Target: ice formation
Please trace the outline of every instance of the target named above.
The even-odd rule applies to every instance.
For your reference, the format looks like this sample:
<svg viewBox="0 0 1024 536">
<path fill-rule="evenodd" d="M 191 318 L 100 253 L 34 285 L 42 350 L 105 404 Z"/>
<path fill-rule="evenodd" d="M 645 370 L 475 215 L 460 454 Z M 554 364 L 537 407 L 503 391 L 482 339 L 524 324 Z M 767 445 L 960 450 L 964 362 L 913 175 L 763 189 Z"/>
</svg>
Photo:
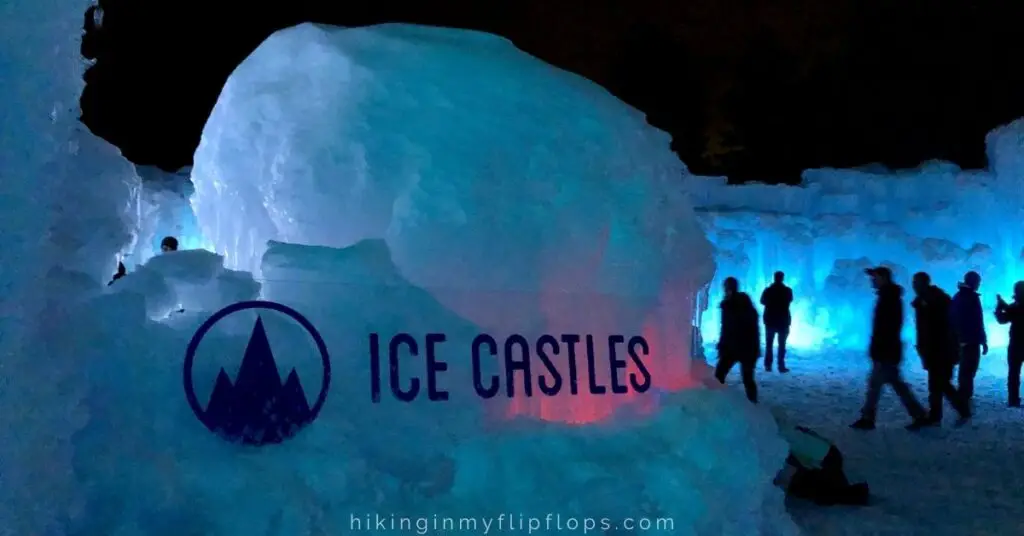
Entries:
<svg viewBox="0 0 1024 536">
<path fill-rule="evenodd" d="M 184 251 L 134 263 L 129 275 L 105 287 L 118 253 L 151 250 L 147 244 L 177 217 L 151 210 L 131 167 L 108 146 L 79 129 L 73 112 L 81 71 L 75 39 L 84 5 L 65 1 L 15 2 L 0 22 L 2 65 L 3 146 L 2 325 L 3 386 L 0 395 L 0 535 L 104 536 L 341 534 L 351 532 L 353 515 L 448 516 L 544 515 L 673 518 L 673 532 L 696 534 L 789 534 L 796 531 L 770 481 L 785 453 L 770 417 L 729 392 L 701 387 L 662 395 L 661 410 L 641 418 L 613 418 L 585 427 L 494 417 L 483 404 L 368 403 L 360 341 L 370 326 L 383 332 L 434 329 L 455 339 L 503 324 L 470 311 L 431 285 L 540 294 L 548 284 L 610 295 L 625 315 L 653 311 L 653 320 L 622 324 L 660 341 L 677 331 L 683 344 L 671 349 L 685 365 L 692 292 L 710 277 L 709 250 L 686 209 L 667 185 L 681 168 L 667 151 L 667 137 L 592 85 L 531 60 L 500 40 L 476 34 L 395 27 L 346 31 L 299 28 L 286 35 L 310 37 L 314 64 L 298 80 L 307 102 L 359 105 L 329 124 L 353 129 L 366 142 L 335 153 L 326 143 L 338 133 L 297 121 L 295 146 L 234 156 L 255 183 L 287 162 L 289 151 L 313 150 L 305 156 L 344 176 L 352 156 L 364 149 L 366 166 L 356 182 L 301 182 L 290 193 L 278 182 L 277 197 L 208 197 L 219 188 L 244 188 L 238 168 L 208 166 L 219 186 L 198 176 L 200 217 L 226 222 L 211 237 L 228 258 L 204 251 Z M 209 434 L 190 413 L 180 386 L 183 351 L 195 328 L 217 307 L 256 295 L 261 285 L 239 267 L 262 273 L 265 296 L 296 304 L 328 334 L 339 375 L 321 419 L 287 444 L 243 451 Z M 247 319 L 225 325 L 204 346 L 207 370 L 241 351 Z M 364 85 L 334 83 L 326 66 L 344 67 L 346 56 L 326 44 L 348 40 L 351 51 L 384 59 L 340 69 L 341 76 L 378 74 Z M 583 300 L 563 329 L 607 327 L 606 309 Z M 279 200 L 286 229 L 250 236 L 226 223 L 257 223 Z M 298 353 L 295 328 L 268 320 L 271 342 Z M 428 260 L 427 244 L 441 248 L 444 259 L 462 259 L 479 277 Z M 556 246 L 574 258 L 544 266 L 516 233 L 547 254 Z M 401 112 L 409 131 L 390 131 L 374 145 L 369 126 L 379 129 Z M 455 225 L 460 220 L 508 227 L 485 237 Z M 512 117 L 533 112 L 552 131 L 513 125 Z M 324 243 L 338 248 L 247 242 L 269 238 Z M 525 259 L 502 270 L 496 243 Z M 317 100 L 317 91 L 365 89 L 364 101 L 351 94 Z M 453 153 L 484 181 L 472 182 L 446 156 Z M 661 307 L 682 307 L 679 324 L 665 323 Z M 543 315 L 532 315 L 536 325 L 515 325 L 525 331 L 548 328 Z M 286 50 L 268 56 L 278 62 L 304 58 Z M 426 132 L 436 118 L 457 133 Z M 549 298 L 544 307 L 564 314 L 568 305 Z M 490 110 L 505 112 L 506 123 L 486 122 Z M 347 228 L 332 197 L 354 216 Z M 579 258 L 594 262 L 577 272 L 566 270 Z M 390 195 L 384 224 L 373 218 Z M 302 39 L 278 38 L 274 43 L 303 47 Z M 355 184 L 360 195 L 344 196 L 344 184 Z M 643 218 L 652 199 L 665 205 Z M 244 124 L 272 125 L 256 114 Z M 415 74 L 404 86 L 397 70 Z M 526 168 L 505 177 L 502 166 Z M 462 60 L 446 65 L 443 50 Z M 558 103 L 547 109 L 543 89 Z M 457 53 L 469 41 L 476 52 Z M 427 64 L 442 70 L 428 77 Z M 612 210 L 612 197 L 626 202 Z M 679 378 L 693 380 L 685 366 Z"/>
<path fill-rule="evenodd" d="M 550 512 L 567 517 L 672 519 L 674 532 L 715 535 L 794 534 L 795 528 L 783 509 L 781 492 L 769 484 L 786 451 L 770 416 L 729 391 L 701 388 L 666 394 L 664 410 L 642 419 L 617 419 L 581 428 L 524 419 L 495 427 L 486 407 L 472 395 L 456 350 L 441 356 L 452 364 L 447 383 L 452 399 L 449 403 L 384 401 L 371 403 L 367 387 L 366 332 L 441 330 L 449 336 L 450 349 L 459 347 L 480 330 L 404 279 L 393 265 L 383 240 L 366 240 L 344 249 L 272 243 L 264 256 L 265 297 L 291 303 L 319 328 L 333 356 L 332 392 L 319 420 L 286 444 L 241 452 L 207 433 L 181 401 L 181 349 L 207 313 L 189 310 L 197 302 L 185 300 L 186 311 L 154 324 L 143 312 L 152 303 L 165 304 L 168 286 L 177 296 L 194 295 L 181 289 L 201 285 L 211 294 L 226 295 L 254 287 L 223 282 L 218 256 L 197 250 L 164 256 L 122 279 L 84 308 L 105 313 L 88 317 L 64 343 L 91 364 L 90 425 L 76 435 L 75 475 L 90 493 L 72 534 L 164 534 L 218 534 L 341 534 L 355 531 L 352 519 L 379 514 L 401 518 L 474 518 L 480 523 L 506 513 L 542 519 Z M 237 365 L 252 317 L 219 328 L 210 342 L 203 341 L 200 377 L 212 378 L 215 367 Z M 282 349 L 303 347 L 303 336 L 286 322 L 266 324 L 280 367 L 302 367 L 303 356 Z M 318 284 L 340 280 L 358 282 L 352 285 Z M 150 284 L 157 273 L 162 284 Z M 300 369 L 304 379 L 315 375 Z M 732 456 L 740 448 L 747 456 Z"/>
<path fill-rule="evenodd" d="M 975 270 L 983 275 L 982 291 L 991 347 L 1007 345 L 1007 327 L 997 325 L 992 314 L 996 294 L 1011 295 L 1013 283 L 1023 278 L 1024 235 L 1021 231 L 1024 214 L 1024 118 L 994 130 L 986 138 L 990 166 L 985 170 L 963 170 L 946 162 L 928 162 L 913 170 L 891 171 L 880 169 L 849 170 L 819 169 L 806 171 L 800 186 L 726 185 L 725 179 L 687 176 L 686 184 L 705 230 L 716 248 L 717 273 L 711 288 L 711 304 L 721 300 L 721 282 L 727 276 L 736 276 L 756 300 L 775 270 L 783 270 L 795 293 L 794 320 L 789 340 L 792 346 L 806 348 L 829 346 L 864 349 L 873 295 L 862 268 L 883 263 L 893 267 L 898 282 L 909 288 L 912 273 L 927 270 L 937 284 L 952 295 L 966 270 Z M 718 339 L 718 312 L 713 306 L 702 316 L 703 341 L 710 343 Z M 911 341 L 912 315 L 908 307 L 905 339 Z"/>
<path fill-rule="evenodd" d="M 168 235 L 178 238 L 180 249 L 213 249 L 211 244 L 204 240 L 189 201 L 194 191 L 193 183 L 189 180 L 190 168 L 186 168 L 174 173 L 168 173 L 154 167 L 146 166 L 136 166 L 136 172 L 142 180 L 142 184 L 135 207 L 135 218 L 138 222 L 138 232 L 135 242 L 129 250 L 123 252 L 122 259 L 129 269 L 148 260 L 160 251 L 161 240 Z"/>
<path fill-rule="evenodd" d="M 517 399 L 487 404 L 475 399 L 443 406 L 348 399 L 336 430 L 360 430 L 386 418 L 390 427 L 351 446 L 384 475 L 401 478 L 424 472 L 421 458 L 452 470 L 450 490 L 425 503 L 538 511 L 542 504 L 564 504 L 574 512 L 658 511 L 684 521 L 676 529 L 704 534 L 792 531 L 769 484 L 780 452 L 774 429 L 756 412 L 724 410 L 750 427 L 744 433 L 723 422 L 701 432 L 663 436 L 661 419 L 699 423 L 726 406 L 744 406 L 727 393 L 702 387 L 689 355 L 692 318 L 698 292 L 711 276 L 710 250 L 676 181 L 684 167 L 669 150 L 669 137 L 647 125 L 643 116 L 591 83 L 529 57 L 502 39 L 478 33 L 395 25 L 356 29 L 304 25 L 276 33 L 239 66 L 229 79 L 206 126 L 193 168 L 194 206 L 204 233 L 233 267 L 258 273 L 264 297 L 292 305 L 325 324 L 351 378 L 366 377 L 365 338 L 369 332 L 446 332 L 453 387 L 467 387 L 465 343 L 476 333 L 535 338 L 542 333 L 643 334 L 651 343 L 652 380 L 661 396 L 634 397 L 628 413 L 616 413 L 615 397 L 590 396 Z M 740 468 L 722 457 L 716 442 L 742 443 L 759 452 Z M 719 511 L 714 496 L 731 497 L 749 487 L 742 516 Z M 643 477 L 627 476 L 635 464 L 613 467 L 597 460 L 616 452 L 641 461 Z M 412 457 L 401 438 L 425 437 Z M 386 495 L 397 510 L 411 508 L 398 497 Z M 514 415 L 529 416 L 518 424 L 505 420 Z M 567 427 L 562 421 L 591 424 L 581 428 Z M 366 393 L 358 382 L 345 392 Z M 671 393 L 692 386 L 694 393 Z"/>
<path fill-rule="evenodd" d="M 654 384 L 671 390 L 694 383 L 689 368 L 691 322 L 698 292 L 714 272 L 709 247 L 677 182 L 683 166 L 669 150 L 669 136 L 647 125 L 643 116 L 588 80 L 548 66 L 493 35 L 397 25 L 345 30 L 305 24 L 273 35 L 232 73 L 205 127 L 193 168 L 195 210 L 205 234 L 233 267 L 254 271 L 268 240 L 343 248 L 364 239 L 384 239 L 401 275 L 465 318 L 498 333 L 645 333 L 653 344 Z M 610 398 L 599 397 L 580 408 L 530 407 L 521 410 L 565 420 L 591 420 L 612 411 Z"/>
<path fill-rule="evenodd" d="M 76 515 L 86 493 L 72 472 L 73 437 L 89 420 L 81 402 L 90 387 L 80 360 L 56 333 L 75 330 L 70 304 L 99 291 L 99 279 L 108 277 L 115 253 L 131 240 L 130 206 L 138 184 L 132 169 L 113 148 L 90 135 L 77 122 L 77 98 L 80 93 L 83 66 L 78 45 L 84 3 L 57 0 L 8 3 L 0 22 L 0 118 L 0 193 L 0 353 L 3 373 L 0 382 L 0 427 L 5 432 L 0 444 L 0 535 L 60 534 L 65 521 Z"/>
</svg>

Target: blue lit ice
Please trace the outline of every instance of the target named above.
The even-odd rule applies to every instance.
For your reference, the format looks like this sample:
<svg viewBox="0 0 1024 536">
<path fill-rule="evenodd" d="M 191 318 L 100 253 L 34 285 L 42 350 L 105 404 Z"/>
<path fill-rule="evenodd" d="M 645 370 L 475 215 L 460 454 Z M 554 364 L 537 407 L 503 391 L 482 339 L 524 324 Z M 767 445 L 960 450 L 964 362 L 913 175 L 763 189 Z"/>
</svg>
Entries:
<svg viewBox="0 0 1024 536">
<path fill-rule="evenodd" d="M 305 74 L 275 79 L 296 84 L 291 100 L 260 93 L 264 114 L 208 125 L 197 173 L 196 219 L 180 200 L 149 198 L 128 162 L 77 124 L 73 111 L 82 78 L 77 42 L 84 4 L 62 0 L 15 2 L 0 23 L 0 94 L 3 174 L 0 298 L 0 536 L 137 536 L 346 534 L 353 514 L 486 515 L 505 512 L 673 516 L 676 533 L 703 535 L 784 535 L 796 532 L 770 479 L 786 455 L 769 416 L 734 393 L 700 384 L 660 396 L 661 411 L 584 426 L 494 419 L 481 405 L 369 404 L 358 334 L 374 330 L 446 330 L 456 341 L 482 328 L 425 289 L 454 288 L 469 296 L 490 286 L 522 293 L 525 304 L 489 302 L 488 310 L 526 312 L 526 316 L 479 315 L 490 326 L 567 310 L 573 327 L 606 326 L 602 307 L 585 307 L 593 295 L 615 305 L 634 330 L 650 309 L 682 320 L 657 326 L 684 341 L 679 359 L 688 359 L 689 321 L 697 290 L 712 277 L 711 250 L 675 186 L 683 167 L 667 150 L 667 137 L 594 85 L 533 60 L 493 36 L 397 27 L 325 32 L 305 26 L 265 46 L 246 68 L 272 78 L 276 68 Z M 924 261 L 945 288 L 968 267 L 983 271 L 987 301 L 1017 278 L 1020 216 L 1021 122 L 989 138 L 992 170 L 964 174 L 934 163 L 917 178 L 871 180 L 858 187 L 811 172 L 805 190 L 754 186 L 726 190 L 705 179 L 686 179 L 718 255 L 714 291 L 723 275 L 736 275 L 756 294 L 774 269 L 785 269 L 798 293 L 824 289 L 820 299 L 798 301 L 793 343 L 803 347 L 862 344 L 867 291 L 860 269 L 868 262 L 893 261 L 902 281 Z M 181 359 L 192 332 L 214 309 L 261 294 L 297 305 L 323 329 L 337 361 L 338 382 L 320 419 L 289 443 L 256 451 L 241 450 L 209 434 L 191 414 L 181 392 Z M 206 349 L 206 370 L 217 370 L 216 358 L 236 354 L 251 328 L 244 319 L 221 330 Z M 186 249 L 203 246 L 227 255 L 197 250 L 152 258 L 154 239 L 180 232 Z M 302 345 L 293 329 L 267 321 L 271 343 L 294 349 Z M 131 275 L 106 288 L 118 255 L 133 253 Z M 522 259 L 537 260 L 540 251 L 556 260 L 544 267 L 564 276 L 547 282 Z M 562 285 L 577 293 L 537 309 L 536 294 Z M 254 117 L 265 125 L 289 124 L 264 138 L 246 130 Z M 684 292 L 665 297 L 659 284 L 675 276 Z M 869 519 L 883 531 L 893 517 L 884 511 Z M 414 69 L 420 83 L 403 83 L 403 69 Z M 291 115 L 288 106 L 304 102 L 306 115 Z M 245 195 L 221 195 L 226 187 L 251 190 Z M 992 233 L 981 228 L 990 220 L 1005 225 Z M 461 49 L 459 65 L 441 61 Z M 713 308 L 703 325 L 713 334 Z M 331 140 L 350 141 L 341 152 Z M 453 91 L 470 83 L 479 91 Z"/>
<path fill-rule="evenodd" d="M 3 105 L 16 105 L 3 159 L 25 163 L 14 181 L 4 180 L 5 223 L 3 269 L 3 387 L 0 392 L 0 535 L 132 536 L 346 534 L 353 514 L 478 516 L 502 513 L 672 517 L 675 531 L 706 535 L 795 534 L 771 478 L 786 454 L 769 415 L 727 391 L 703 385 L 704 366 L 689 360 L 690 315 L 695 295 L 712 274 L 711 250 L 676 182 L 683 167 L 668 149 L 669 138 L 599 87 L 528 57 L 501 39 L 467 32 L 394 26 L 346 31 L 306 26 L 280 33 L 242 66 L 228 87 L 245 88 L 245 73 L 266 75 L 282 92 L 261 92 L 266 114 L 236 125 L 211 119 L 197 160 L 195 208 L 206 237 L 196 236 L 178 202 L 148 200 L 137 173 L 109 147 L 82 131 L 70 113 L 81 74 L 75 43 L 83 5 L 18 3 L 4 23 L 4 67 Z M 494 326 L 541 330 L 554 318 L 564 330 L 647 330 L 664 345 L 689 389 L 586 426 L 526 419 L 510 421 L 481 403 L 369 403 L 362 339 L 369 331 L 443 331 L 455 341 Z M 253 451 L 227 444 L 204 429 L 185 404 L 181 383 L 182 351 L 195 328 L 217 307 L 261 294 L 294 304 L 318 324 L 335 356 L 336 384 L 320 419 L 288 443 Z M 244 318 L 219 330 L 207 349 L 207 371 L 245 344 Z M 154 239 L 173 230 L 228 255 L 194 249 L 150 258 Z M 303 348 L 288 328 L 266 321 L 272 347 Z M 118 255 L 132 253 L 132 273 L 107 288 Z M 258 195 L 218 196 L 218 188 L 245 189 L 246 184 L 265 189 Z M 304 76 L 273 78 L 285 66 Z M 489 288 L 513 299 L 495 302 Z M 748 453 L 739 460 L 721 445 Z M 226 92 L 217 108 L 232 110 Z M 266 245 L 269 238 L 300 244 Z M 305 103 L 303 115 L 288 107 Z"/>
<path fill-rule="evenodd" d="M 917 271 L 929 271 L 935 283 L 953 295 L 964 272 L 975 269 L 983 276 L 982 292 L 990 344 L 994 349 L 1007 346 L 1008 330 L 994 321 L 995 294 L 1011 295 L 1013 283 L 1024 278 L 1022 221 L 1024 158 L 1024 119 L 991 131 L 986 140 L 990 163 L 986 170 L 963 170 L 947 162 L 928 162 L 913 170 L 890 171 L 875 169 L 855 170 L 822 169 L 805 171 L 800 187 L 759 185 L 725 186 L 724 179 L 689 176 L 686 181 L 702 223 L 716 249 L 717 271 L 709 293 L 712 306 L 721 300 L 721 280 L 733 275 L 756 300 L 777 269 L 786 272 L 786 282 L 794 289 L 793 322 L 788 343 L 794 348 L 808 350 L 819 348 L 865 349 L 873 293 L 862 269 L 879 263 L 893 267 L 897 282 L 910 289 L 910 276 Z M 718 334 L 718 316 L 714 306 L 702 316 L 702 333 L 706 344 L 716 341 Z M 908 313 L 904 339 L 912 341 L 912 315 Z"/>
</svg>

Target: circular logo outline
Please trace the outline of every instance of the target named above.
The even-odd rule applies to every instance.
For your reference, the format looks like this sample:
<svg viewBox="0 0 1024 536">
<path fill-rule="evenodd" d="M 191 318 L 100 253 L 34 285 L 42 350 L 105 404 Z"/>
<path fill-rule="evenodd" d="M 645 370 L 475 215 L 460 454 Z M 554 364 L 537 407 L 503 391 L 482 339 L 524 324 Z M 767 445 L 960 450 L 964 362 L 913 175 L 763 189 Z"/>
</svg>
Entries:
<svg viewBox="0 0 1024 536">
<path fill-rule="evenodd" d="M 276 302 L 260 300 L 249 300 L 228 305 L 215 313 L 200 326 L 193 335 L 187 347 L 183 369 L 183 381 L 187 402 L 198 420 L 210 431 L 217 435 L 217 430 L 205 416 L 206 411 L 202 407 L 195 393 L 192 376 L 195 354 L 200 343 L 214 325 L 231 314 L 250 309 L 268 309 L 284 314 L 299 323 L 314 340 L 321 358 L 323 376 L 321 388 L 317 400 L 310 409 L 307 425 L 312 424 L 318 417 L 326 401 L 331 381 L 331 364 L 326 344 L 319 332 L 307 318 L 293 308 Z"/>
</svg>

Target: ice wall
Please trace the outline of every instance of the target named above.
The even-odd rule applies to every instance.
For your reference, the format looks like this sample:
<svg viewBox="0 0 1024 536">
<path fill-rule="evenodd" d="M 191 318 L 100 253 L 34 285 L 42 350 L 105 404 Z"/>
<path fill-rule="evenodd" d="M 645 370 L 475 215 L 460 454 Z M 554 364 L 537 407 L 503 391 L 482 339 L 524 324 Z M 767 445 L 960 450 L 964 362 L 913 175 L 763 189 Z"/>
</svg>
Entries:
<svg viewBox="0 0 1024 536">
<path fill-rule="evenodd" d="M 976 270 L 983 275 L 982 291 L 992 346 L 1005 346 L 1008 329 L 997 325 L 991 313 L 997 292 L 1010 297 L 1013 283 L 1023 278 L 1024 219 L 1024 119 L 993 130 L 986 139 L 990 162 L 987 170 L 964 170 L 945 162 L 927 162 L 916 169 L 899 171 L 818 169 L 805 172 L 800 186 L 726 185 L 724 178 L 687 177 L 685 181 L 700 219 L 716 249 L 717 270 L 711 293 L 712 307 L 721 299 L 721 281 L 729 275 L 739 278 L 741 285 L 756 301 L 776 270 L 783 270 L 795 293 L 794 320 L 789 341 L 792 346 L 806 348 L 822 346 L 865 348 L 873 293 L 862 268 L 883 263 L 892 267 L 899 283 L 907 287 L 909 302 L 911 274 L 927 270 L 937 284 L 952 294 L 965 271 Z M 720 322 L 714 306 L 702 316 L 702 333 L 707 343 L 716 341 Z M 912 313 L 908 306 L 906 338 L 912 335 Z"/>
<path fill-rule="evenodd" d="M 78 358 L 58 334 L 76 330 L 68 309 L 71 303 L 97 291 L 113 269 L 114 254 L 131 238 L 133 224 L 129 211 L 137 185 L 135 175 L 113 148 L 93 137 L 77 123 L 77 104 L 83 67 L 78 44 L 85 2 L 67 0 L 5 1 L 0 24 L 0 146 L 0 340 L 3 374 L 0 392 L 0 429 L 5 430 L 0 445 L 0 535 L 58 534 L 63 522 L 79 513 L 84 494 L 73 476 L 71 438 L 90 418 L 80 404 L 89 388 Z"/>
<path fill-rule="evenodd" d="M 594 84 L 528 56 L 503 39 L 481 33 L 399 25 L 344 29 L 307 24 L 278 32 L 261 45 L 230 77 L 205 127 L 192 175 L 197 190 L 192 202 L 205 233 L 232 266 L 255 270 L 268 240 L 341 247 L 366 239 L 384 239 L 402 276 L 469 321 L 499 333 L 645 333 L 652 342 L 657 387 L 671 389 L 694 383 L 689 369 L 690 319 L 698 291 L 712 276 L 711 250 L 677 181 L 684 168 L 669 149 L 669 135 L 649 126 L 642 115 Z M 559 420 L 589 420 L 610 412 L 609 397 L 587 402 L 587 410 L 557 411 Z M 523 408 L 537 414 L 555 410 Z"/>
<path fill-rule="evenodd" d="M 666 395 L 664 410 L 642 419 L 622 417 L 579 428 L 524 419 L 492 427 L 485 403 L 473 394 L 465 344 L 481 330 L 400 276 L 384 240 L 366 240 L 344 249 L 276 243 L 264 255 L 265 297 L 295 306 L 319 329 L 332 355 L 332 388 L 318 420 L 288 442 L 255 450 L 229 445 L 208 432 L 191 414 L 181 392 L 181 351 L 209 312 L 255 290 L 243 273 L 226 280 L 219 256 L 199 250 L 156 257 L 71 313 L 81 320 L 63 344 L 78 356 L 93 387 L 87 399 L 92 419 L 77 435 L 73 468 L 83 490 L 81 513 L 67 523 L 67 534 L 134 536 L 216 535 L 220 536 L 373 533 L 396 532 L 356 526 L 352 520 L 375 514 L 428 521 L 438 518 L 490 520 L 509 515 L 540 519 L 554 512 L 563 518 L 606 517 L 615 524 L 628 517 L 673 520 L 666 533 L 705 536 L 792 536 L 798 531 L 783 509 L 783 494 L 770 483 L 787 453 L 770 415 L 732 391 L 700 387 Z M 370 399 L 367 332 L 439 332 L 449 335 L 437 356 L 451 365 L 440 381 L 452 398 L 447 402 L 401 402 L 385 395 L 379 404 Z M 219 367 L 234 373 L 254 318 L 219 323 L 199 347 L 194 375 L 201 400 L 206 400 Z M 289 322 L 262 315 L 280 370 L 296 366 L 304 385 L 316 390 L 319 366 L 310 371 L 307 335 Z M 186 311 L 155 324 L 146 312 L 166 305 L 168 289 L 179 296 L 194 296 L 199 286 L 208 300 L 185 299 Z M 407 373 L 424 362 L 404 355 L 400 367 Z M 541 525 L 530 534 L 553 536 L 566 531 Z"/>
</svg>

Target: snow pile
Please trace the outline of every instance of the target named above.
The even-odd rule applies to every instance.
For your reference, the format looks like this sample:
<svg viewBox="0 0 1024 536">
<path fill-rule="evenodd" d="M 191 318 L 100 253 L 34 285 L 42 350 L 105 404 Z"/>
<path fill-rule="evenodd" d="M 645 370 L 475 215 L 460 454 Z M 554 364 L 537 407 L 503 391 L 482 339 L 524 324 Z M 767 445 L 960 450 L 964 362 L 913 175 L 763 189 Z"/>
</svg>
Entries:
<svg viewBox="0 0 1024 536">
<path fill-rule="evenodd" d="M 870 304 L 874 297 L 862 268 L 883 263 L 893 268 L 897 281 L 909 288 L 911 274 L 927 270 L 937 284 L 952 294 L 965 271 L 976 270 L 983 275 L 982 293 L 986 311 L 994 309 L 996 294 L 1011 295 L 1013 282 L 1024 279 L 1024 237 L 1019 223 L 1024 217 L 1024 119 L 991 131 L 986 140 L 990 159 L 989 170 L 966 171 L 946 162 L 927 162 L 916 169 L 903 171 L 818 169 L 805 171 L 801 186 L 727 185 L 724 179 L 687 176 L 686 182 L 700 219 L 716 249 L 717 270 L 710 294 L 713 305 L 721 299 L 721 281 L 733 275 L 756 300 L 776 269 L 784 271 L 795 295 L 794 321 L 789 340 L 794 347 L 836 346 L 854 349 L 866 348 Z M 701 325 L 705 342 L 715 342 L 719 327 L 717 309 L 711 308 L 704 314 Z M 1004 347 L 1008 331 L 987 314 L 990 344 Z"/>
<path fill-rule="evenodd" d="M 229 445 L 208 432 L 191 414 L 182 394 L 181 363 L 190 336 L 209 313 L 190 310 L 159 323 L 146 319 L 145 296 L 115 282 L 109 293 L 82 305 L 79 327 L 61 343 L 79 357 L 93 386 L 86 404 L 93 419 L 76 437 L 75 474 L 88 492 L 87 503 L 71 525 L 71 534 L 218 534 L 341 534 L 353 531 L 352 519 L 376 513 L 405 517 L 493 518 L 508 513 L 543 519 L 549 512 L 568 517 L 671 519 L 676 533 L 716 535 L 795 534 L 795 527 L 782 508 L 782 494 L 769 483 L 786 454 L 771 417 L 730 391 L 698 388 L 667 395 L 662 411 L 644 419 L 617 419 L 584 428 L 529 420 L 504 422 L 471 392 L 466 355 L 453 350 L 439 356 L 451 364 L 443 386 L 452 393 L 449 402 L 399 402 L 385 395 L 378 405 L 370 400 L 367 334 L 435 331 L 447 334 L 446 348 L 455 349 L 479 331 L 397 274 L 383 241 L 366 241 L 344 249 L 274 243 L 266 254 L 262 272 L 278 276 L 265 292 L 299 311 L 317 327 L 332 354 L 332 388 L 320 418 L 294 438 L 280 445 L 255 449 Z M 255 317 L 239 314 L 237 321 L 218 324 L 200 346 L 193 375 L 200 401 L 208 399 L 216 372 L 221 366 L 234 375 Z M 297 369 L 310 397 L 318 388 L 318 372 L 305 333 L 273 314 L 261 313 L 280 370 Z M 210 266 L 198 261 L 201 251 L 161 256 L 162 272 L 178 274 L 177 280 L 208 280 Z M 348 287 L 318 285 L 319 293 L 304 292 L 299 279 L 327 281 L 329 275 L 359 283 Z M 423 358 L 403 357 L 403 374 L 415 374 Z M 502 396 L 491 404 L 508 404 Z"/>
</svg>

